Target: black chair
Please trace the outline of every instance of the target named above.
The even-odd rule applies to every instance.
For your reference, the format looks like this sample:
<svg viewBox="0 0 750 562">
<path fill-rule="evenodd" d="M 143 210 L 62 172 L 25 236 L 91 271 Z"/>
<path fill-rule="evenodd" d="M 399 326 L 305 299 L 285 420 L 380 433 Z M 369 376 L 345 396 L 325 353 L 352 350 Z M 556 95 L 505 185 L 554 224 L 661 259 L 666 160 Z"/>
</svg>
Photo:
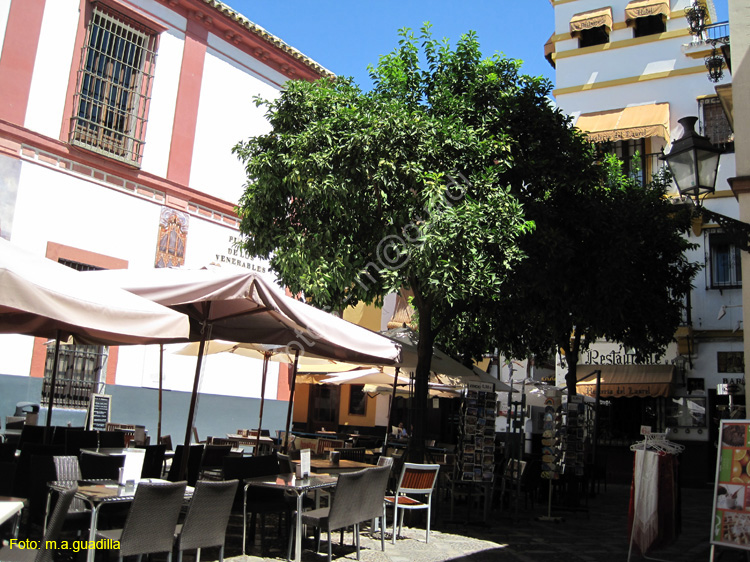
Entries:
<svg viewBox="0 0 750 562">
<path fill-rule="evenodd" d="M 204 446 L 203 444 L 190 445 L 188 453 L 187 478 L 187 485 L 194 486 L 198 479 L 199 475 Z M 167 477 L 167 480 L 174 482 L 181 480 L 179 472 L 181 467 L 184 450 L 184 445 L 177 445 Z"/>
<path fill-rule="evenodd" d="M 0 496 L 13 496 L 14 490 L 14 483 L 17 465 L 16 461 L 8 461 L 4 462 L 0 462 Z"/>
<path fill-rule="evenodd" d="M 44 521 L 44 516 L 46 511 L 47 495 L 48 494 L 47 483 L 56 480 L 56 474 L 54 460 L 54 456 L 45 454 L 37 455 L 35 454 L 30 457 L 30 463 L 27 476 L 27 493 L 24 497 L 28 499 L 28 506 L 27 513 L 29 522 L 36 525 L 42 525 Z"/>
<path fill-rule="evenodd" d="M 97 431 L 68 429 L 64 431 L 65 441 L 66 455 L 78 456 L 81 452 L 81 449 L 97 449 L 99 445 Z"/>
<path fill-rule="evenodd" d="M 59 493 L 54 509 L 42 541 L 40 541 L 40 549 L 22 549 L 17 547 L 3 546 L 0 550 L 0 560 L 10 562 L 53 562 L 54 549 L 47 548 L 49 546 L 56 545 L 58 537 L 60 534 L 70 505 L 77 490 L 77 486 L 74 486 Z"/>
<path fill-rule="evenodd" d="M 289 455 L 277 452 L 277 456 L 279 463 L 279 467 L 280 473 L 294 473 L 295 471 L 293 464 Z"/>
<path fill-rule="evenodd" d="M 98 431 L 98 437 L 99 447 L 104 448 L 124 448 L 126 443 L 126 433 L 118 430 L 112 430 L 110 431 Z"/>
<path fill-rule="evenodd" d="M 226 531 L 239 482 L 235 479 L 226 481 L 213 481 L 199 480 L 196 484 L 194 493 L 192 498 L 183 524 L 177 526 L 176 532 L 177 536 L 178 562 L 182 562 L 182 555 L 184 550 L 196 549 L 196 562 L 200 562 L 201 548 L 220 546 L 219 562 L 223 562 Z"/>
<path fill-rule="evenodd" d="M 166 449 L 165 445 L 147 445 L 142 447 L 145 451 L 144 456 L 144 460 L 141 475 L 142 478 L 162 478 L 164 462 Z"/>
<path fill-rule="evenodd" d="M 125 459 L 125 455 L 107 455 L 96 453 L 90 453 L 85 451 L 81 453 L 79 461 L 82 477 L 87 480 L 96 479 L 119 480 L 119 469 L 124 466 Z"/>
<path fill-rule="evenodd" d="M 49 457 L 50 465 L 52 462 L 51 457 L 64 454 L 64 446 L 56 445 L 46 445 L 38 443 L 27 442 L 21 448 L 20 453 L 16 461 L 16 469 L 13 487 L 13 496 L 25 498 L 29 497 L 29 490 L 30 474 L 32 462 L 31 457 L 33 455 L 45 457 Z"/>
<path fill-rule="evenodd" d="M 215 480 L 222 480 L 221 472 L 224 458 L 230 454 L 232 449 L 232 445 L 223 445 L 207 444 L 204 449 L 201 461 L 200 473 L 200 477 L 204 479 L 209 478 Z"/>
<path fill-rule="evenodd" d="M 289 517 L 293 508 L 293 504 L 290 498 L 282 491 L 255 487 L 251 487 L 245 496 L 244 487 L 239 487 L 234 506 L 240 506 L 244 514 L 251 514 L 248 533 L 247 528 L 243 528 L 243 537 L 249 536 L 254 543 L 257 516 L 260 515 L 261 537 L 261 553 L 265 552 L 265 514 L 274 513 L 279 514 L 279 535 L 281 528 L 281 515 Z M 266 456 L 242 457 L 234 457 L 228 456 L 224 458 L 223 473 L 225 479 L 237 479 L 241 481 L 246 478 L 279 474 L 279 461 L 275 455 L 264 455 Z M 243 546 L 247 540 L 243 538 Z"/>
<path fill-rule="evenodd" d="M 124 525 L 121 529 L 101 530 L 97 532 L 97 539 L 109 539 L 119 542 L 120 548 L 118 552 L 120 562 L 127 556 L 160 553 L 167 553 L 167 561 L 171 562 L 177 524 L 184 498 L 186 481 L 171 483 L 157 483 L 143 482 L 138 485 Z"/>
<path fill-rule="evenodd" d="M 22 448 L 23 445 L 27 443 L 41 444 L 45 444 L 45 435 L 47 435 L 46 443 L 51 444 L 54 437 L 54 426 L 52 426 L 47 430 L 46 426 L 29 425 L 25 424 L 22 429 L 18 444 L 18 448 Z"/>
<path fill-rule="evenodd" d="M 15 443 L 4 442 L 0 444 L 0 462 L 15 462 L 16 459 L 15 455 L 17 449 Z"/>
<path fill-rule="evenodd" d="M 334 449 L 340 454 L 339 459 L 344 459 L 361 462 L 365 462 L 365 455 L 366 449 L 363 447 L 351 447 L 349 448 L 338 448 Z"/>
</svg>

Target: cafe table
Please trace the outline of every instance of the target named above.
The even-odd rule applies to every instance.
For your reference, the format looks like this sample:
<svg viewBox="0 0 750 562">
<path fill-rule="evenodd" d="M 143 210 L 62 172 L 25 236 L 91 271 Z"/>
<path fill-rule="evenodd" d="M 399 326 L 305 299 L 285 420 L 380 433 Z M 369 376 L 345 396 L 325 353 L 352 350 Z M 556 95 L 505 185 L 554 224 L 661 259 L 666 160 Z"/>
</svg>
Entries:
<svg viewBox="0 0 750 562">
<path fill-rule="evenodd" d="M 351 472 L 368 468 L 372 468 L 377 465 L 346 459 L 339 459 L 336 463 L 327 458 L 316 458 L 310 460 L 310 468 L 311 472 L 321 474 L 326 473 L 335 475 L 346 472 Z M 297 465 L 300 461 L 295 459 L 293 462 Z"/>
<path fill-rule="evenodd" d="M 14 538 L 18 538 L 18 533 L 20 520 L 19 516 L 26 504 L 26 500 L 21 498 L 4 496 L 0 496 L 0 526 L 8 521 L 13 520 L 13 529 L 12 534 Z"/>
<path fill-rule="evenodd" d="M 162 482 L 167 483 L 167 481 L 158 479 L 142 479 L 131 485 L 121 485 L 113 480 L 90 480 L 68 481 L 55 481 L 48 483 L 49 491 L 47 501 L 47 514 L 49 513 L 51 500 L 51 493 L 61 491 L 74 485 L 78 486 L 76 497 L 84 501 L 91 510 L 91 515 L 88 540 L 90 545 L 96 538 L 99 513 L 103 506 L 112 504 L 132 502 L 139 482 Z M 87 562 L 94 562 L 96 552 L 96 548 L 88 548 L 86 556 Z M 187 486 L 185 492 L 185 500 L 188 501 L 193 497 L 194 487 Z M 45 526 L 47 516 L 45 514 Z"/>
<path fill-rule="evenodd" d="M 255 477 L 244 479 L 243 526 L 242 553 L 246 555 L 247 505 L 247 493 L 249 487 L 262 487 L 293 492 L 296 496 L 295 550 L 294 561 L 300 562 L 301 556 L 302 520 L 303 496 L 310 491 L 317 491 L 336 486 L 339 477 L 328 474 L 312 474 L 304 478 L 298 478 L 294 473 Z"/>
</svg>

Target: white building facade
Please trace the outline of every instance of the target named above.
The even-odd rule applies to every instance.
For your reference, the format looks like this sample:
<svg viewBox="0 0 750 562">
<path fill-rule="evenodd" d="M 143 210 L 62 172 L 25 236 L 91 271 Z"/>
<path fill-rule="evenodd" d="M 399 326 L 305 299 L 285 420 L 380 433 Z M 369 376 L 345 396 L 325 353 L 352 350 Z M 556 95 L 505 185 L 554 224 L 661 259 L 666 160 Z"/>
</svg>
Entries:
<svg viewBox="0 0 750 562">
<path fill-rule="evenodd" d="M 699 117 L 698 131 L 726 150 L 721 158 L 715 194 L 704 201 L 705 208 L 737 219 L 739 206 L 726 180 L 736 175 L 732 135 L 717 91 L 732 80 L 726 67 L 719 83 L 709 80 L 704 57 L 719 54 L 724 37 L 729 35 L 728 26 L 717 23 L 712 0 L 706 1 L 708 28 L 698 36 L 690 34 L 686 13 L 692 5 L 691 0 L 550 0 L 555 12 L 555 31 L 545 49 L 548 58 L 556 69 L 554 99 L 564 112 L 574 117 L 577 126 L 608 151 L 615 151 L 626 163 L 626 170 L 647 180 L 660 163 L 658 156 L 683 134 L 678 120 L 689 115 Z M 744 382 L 744 368 L 740 252 L 716 224 L 695 223 L 689 239 L 698 246 L 687 257 L 703 265 L 686 304 L 684 323 L 666 354 L 651 361 L 655 365 L 674 365 L 668 391 L 645 390 L 647 380 L 633 380 L 632 389 L 653 394 L 651 401 L 633 398 L 624 384 L 609 397 L 629 401 L 629 407 L 642 410 L 644 423 L 653 425 L 655 431 L 669 430 L 672 439 L 695 442 L 692 448 L 696 457 L 704 455 L 715 440 L 716 418 L 726 415 L 729 397 L 722 394 L 727 384 Z M 620 345 L 596 341 L 580 359 L 579 376 L 584 376 L 604 365 L 603 377 L 622 377 L 633 357 Z M 562 382 L 567 368 L 559 360 L 557 379 Z M 631 168 L 630 161 L 636 154 L 639 165 Z"/>
<path fill-rule="evenodd" d="M 21 247 L 78 268 L 148 268 L 175 265 L 197 268 L 213 264 L 250 269 L 271 276 L 265 263 L 239 255 L 233 244 L 239 233 L 234 209 L 246 182 L 243 166 L 231 152 L 235 143 L 270 129 L 262 107 L 256 107 L 253 97 L 276 98 L 288 79 L 314 80 L 332 73 L 219 1 L 211 0 L 0 0 L 0 235 Z M 129 416 L 154 420 L 160 364 L 158 345 L 113 348 L 70 349 L 67 360 L 69 383 L 61 402 L 68 405 L 53 416 L 53 423 L 78 425 L 89 392 L 115 393 L 112 421 L 131 423 Z M 226 355 L 208 356 L 200 390 L 207 407 L 199 408 L 197 426 L 201 436 L 255 425 L 257 405 L 261 390 L 260 360 L 249 369 L 247 359 Z M 1 416 L 12 415 L 16 401 L 44 402 L 48 389 L 42 385 L 48 351 L 44 339 L 4 335 L 0 339 L 0 410 Z M 189 396 L 196 357 L 175 356 L 173 345 L 164 350 L 163 385 L 174 404 L 174 420 L 164 431 L 180 434 L 184 425 L 183 396 Z M 271 405 L 271 425 L 282 428 L 289 388 L 285 367 L 271 364 L 265 398 L 279 401 L 277 421 Z"/>
</svg>

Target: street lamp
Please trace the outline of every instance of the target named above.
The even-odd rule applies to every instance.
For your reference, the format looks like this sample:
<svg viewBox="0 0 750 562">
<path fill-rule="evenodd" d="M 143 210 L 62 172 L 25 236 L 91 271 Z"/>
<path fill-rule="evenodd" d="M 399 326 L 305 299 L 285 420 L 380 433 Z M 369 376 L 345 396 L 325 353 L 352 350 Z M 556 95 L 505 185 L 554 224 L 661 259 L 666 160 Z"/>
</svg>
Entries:
<svg viewBox="0 0 750 562">
<path fill-rule="evenodd" d="M 720 155 L 723 151 L 712 144 L 709 139 L 698 134 L 693 127 L 699 118 L 689 115 L 678 120 L 684 130 L 681 137 L 673 142 L 670 152 L 662 157 L 667 164 L 674 179 L 680 194 L 693 199 L 696 205 L 700 206 L 701 198 L 715 191 L 715 185 Z"/>
<path fill-rule="evenodd" d="M 677 120 L 683 127 L 682 137 L 674 141 L 670 152 L 661 157 L 667 164 L 680 194 L 694 203 L 694 214 L 704 219 L 715 221 L 727 233 L 738 248 L 750 252 L 750 224 L 726 216 L 701 207 L 701 198 L 715 192 L 715 184 L 720 156 L 723 151 L 713 146 L 709 139 L 696 133 L 694 127 L 698 117 L 690 116 Z"/>
</svg>

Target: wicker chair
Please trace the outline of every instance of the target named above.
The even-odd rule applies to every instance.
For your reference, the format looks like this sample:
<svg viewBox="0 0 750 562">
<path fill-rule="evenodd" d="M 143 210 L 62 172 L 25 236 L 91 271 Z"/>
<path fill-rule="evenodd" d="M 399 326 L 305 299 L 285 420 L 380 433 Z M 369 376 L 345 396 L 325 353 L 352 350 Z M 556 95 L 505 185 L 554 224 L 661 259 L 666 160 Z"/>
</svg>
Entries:
<svg viewBox="0 0 750 562">
<path fill-rule="evenodd" d="M 177 536 L 178 562 L 182 562 L 182 555 L 184 550 L 196 549 L 196 562 L 200 562 L 201 548 L 220 546 L 219 561 L 223 562 L 225 537 L 235 495 L 238 487 L 239 481 L 235 479 L 226 481 L 210 481 L 202 480 L 198 481 L 183 524 L 177 526 L 176 532 Z"/>
<path fill-rule="evenodd" d="M 354 539 L 358 560 L 360 556 L 359 523 L 382 517 L 381 528 L 385 527 L 385 507 L 382 500 L 384 495 L 390 467 L 376 467 L 359 471 L 340 474 L 329 507 L 325 507 L 303 512 L 301 520 L 303 524 L 316 527 L 317 539 L 317 551 L 319 548 L 321 529 L 326 529 L 328 544 L 328 562 L 331 562 L 332 554 L 331 532 L 353 526 L 354 530 Z M 294 533 L 290 533 L 287 559 L 291 559 L 292 551 L 292 537 Z M 381 530 L 381 549 L 385 550 L 384 534 Z"/>
<path fill-rule="evenodd" d="M 71 503 L 77 490 L 77 485 L 60 492 L 43 539 L 40 543 L 40 548 L 35 550 L 31 549 L 12 548 L 8 546 L 3 546 L 0 550 L 0 560 L 7 562 L 53 562 L 54 549 L 47 549 L 48 545 L 56 544 L 58 537 L 62 530 L 63 525 Z"/>
<path fill-rule="evenodd" d="M 125 455 L 106 455 L 94 453 L 81 452 L 79 463 L 83 479 L 98 479 L 119 480 L 119 469 L 124 466 L 125 459 Z"/>
<path fill-rule="evenodd" d="M 232 444 L 214 444 L 210 443 L 205 446 L 202 456 L 200 470 L 200 479 L 222 480 L 223 459 L 230 454 L 232 449 Z"/>
<path fill-rule="evenodd" d="M 119 541 L 120 547 L 118 553 L 120 562 L 125 556 L 149 554 L 160 552 L 167 553 L 167 561 L 171 562 L 176 527 L 184 499 L 186 481 L 170 483 L 155 483 L 143 482 L 138 485 L 124 525 L 122 529 L 102 530 L 97 532 L 96 539 L 108 539 Z"/>
<path fill-rule="evenodd" d="M 53 456 L 56 476 L 57 481 L 74 481 L 82 480 L 82 476 L 79 463 L 78 457 L 74 456 Z M 69 514 L 77 514 L 90 513 L 85 504 L 80 498 L 73 498 L 69 510 Z"/>
<path fill-rule="evenodd" d="M 392 544 L 395 544 L 396 538 L 402 529 L 404 510 L 424 509 L 427 511 L 426 526 L 426 542 L 429 542 L 430 528 L 431 501 L 440 466 L 436 464 L 426 464 L 404 463 L 396 489 L 395 494 L 390 496 L 385 496 L 385 505 L 393 505 L 394 511 L 393 522 L 394 528 L 392 540 Z M 413 498 L 417 495 L 425 499 Z M 396 527 L 398 521 L 398 534 Z M 399 518 L 399 509 L 401 513 Z"/>
</svg>

